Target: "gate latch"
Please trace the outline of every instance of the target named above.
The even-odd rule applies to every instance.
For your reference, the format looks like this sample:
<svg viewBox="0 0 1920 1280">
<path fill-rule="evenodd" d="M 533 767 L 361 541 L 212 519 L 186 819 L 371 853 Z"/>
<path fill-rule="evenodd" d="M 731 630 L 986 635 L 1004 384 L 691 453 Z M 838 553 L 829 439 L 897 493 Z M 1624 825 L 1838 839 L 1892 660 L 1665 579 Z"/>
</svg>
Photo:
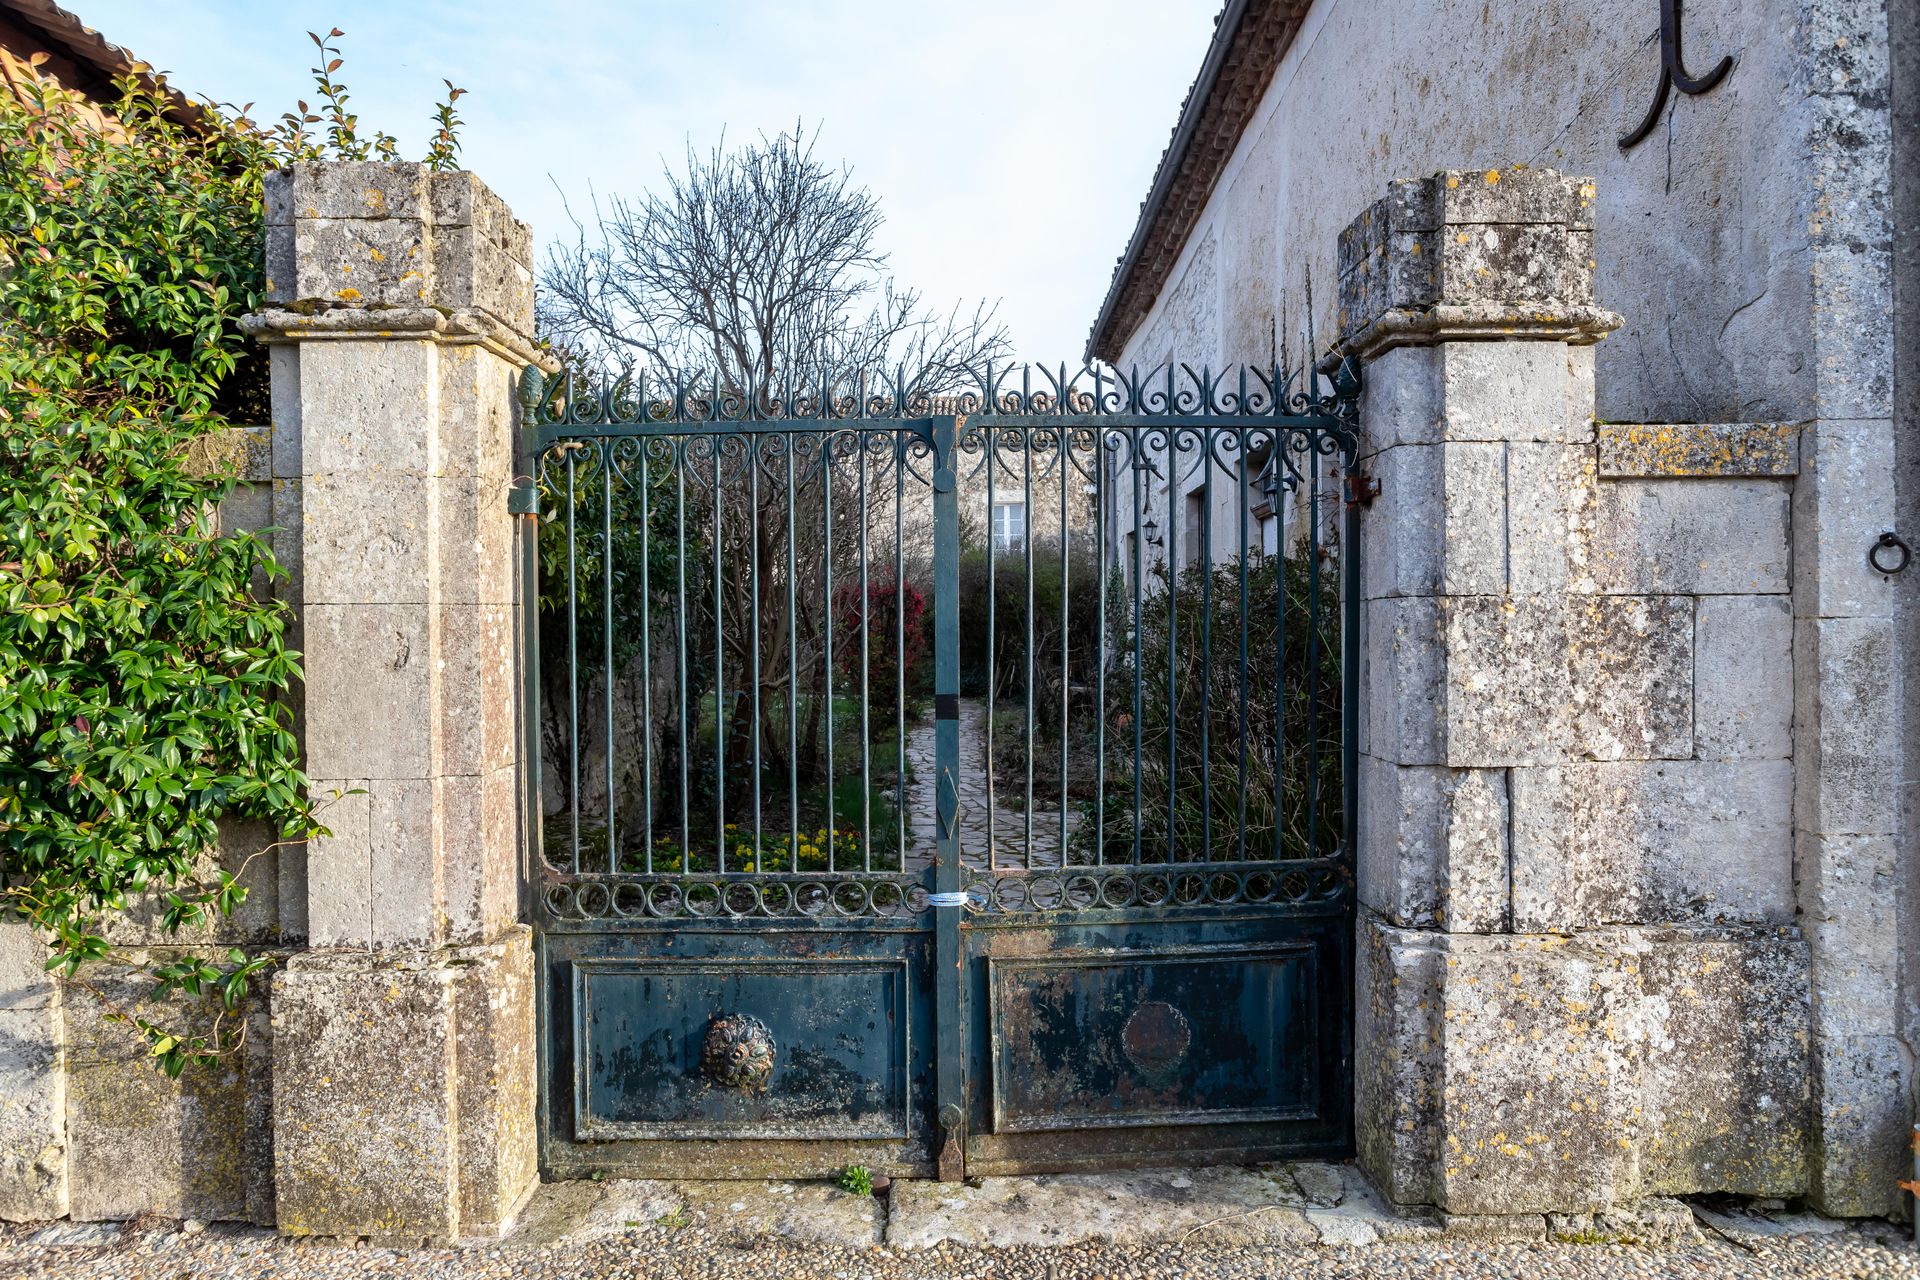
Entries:
<svg viewBox="0 0 1920 1280">
<path fill-rule="evenodd" d="M 1346 493 L 1344 500 L 1347 507 L 1368 507 L 1381 492 L 1381 481 L 1362 470 L 1356 469 L 1346 472 L 1344 479 Z"/>
<path fill-rule="evenodd" d="M 537 517 L 539 513 L 539 490 L 533 482 L 522 479 L 517 479 L 508 492 L 508 510 L 511 515 Z"/>
</svg>

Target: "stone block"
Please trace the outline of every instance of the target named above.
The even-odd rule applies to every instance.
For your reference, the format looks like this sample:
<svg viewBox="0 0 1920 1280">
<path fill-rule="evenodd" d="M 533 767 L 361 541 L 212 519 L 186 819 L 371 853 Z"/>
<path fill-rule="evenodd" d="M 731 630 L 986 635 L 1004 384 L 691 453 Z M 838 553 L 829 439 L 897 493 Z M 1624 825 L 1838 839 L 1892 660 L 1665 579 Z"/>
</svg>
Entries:
<svg viewBox="0 0 1920 1280">
<path fill-rule="evenodd" d="M 370 943 L 376 947 L 415 947 L 445 942 L 443 829 L 444 817 L 438 806 L 438 779 L 377 779 L 368 783 L 370 794 L 369 867 L 373 888 Z"/>
<path fill-rule="evenodd" d="M 1692 616 L 1689 601 L 1674 598 L 1530 597 L 1463 597 L 1446 602 L 1445 762 L 1454 767 L 1547 764 L 1570 758 L 1682 758 L 1691 755 Z"/>
<path fill-rule="evenodd" d="M 298 625 L 297 609 L 304 603 L 304 540 L 302 494 L 302 481 L 297 477 L 272 480 L 270 493 L 271 523 L 276 530 L 270 539 L 274 555 L 288 576 L 273 584 L 273 594 L 295 606 L 296 616 L 289 622 Z"/>
<path fill-rule="evenodd" d="M 1376 507 L 1361 524 L 1361 550 L 1365 567 L 1363 579 L 1369 597 L 1474 594 L 1496 594 L 1506 589 L 1507 531 L 1505 446 L 1498 443 L 1467 442 L 1394 446 L 1376 455 L 1371 468 L 1392 501 Z"/>
<path fill-rule="evenodd" d="M 56 981 L 46 970 L 45 965 L 49 952 L 45 942 L 24 920 L 0 920 L 0 1011 L 48 1008 L 59 1003 Z"/>
<path fill-rule="evenodd" d="M 1896 838 L 1885 834 L 1849 836 L 1795 830 L 1795 876 L 1800 910 L 1809 921 L 1838 922 L 1871 919 L 1881 904 L 1899 901 L 1900 887 Z"/>
<path fill-rule="evenodd" d="M 1793 622 L 1788 597 L 1772 596 L 1702 596 L 1695 602 L 1694 739 L 1696 755 L 1702 759 L 1784 759 L 1792 752 L 1793 677 Z"/>
<path fill-rule="evenodd" d="M 1794 571 L 1794 611 L 1801 617 L 1892 617 L 1897 599 L 1897 583 L 1872 570 L 1865 555 L 1881 533 L 1894 525 L 1895 491 L 1892 426 L 1887 420 L 1823 420 L 1809 428 L 1805 435 L 1806 473 L 1793 491 Z"/>
<path fill-rule="evenodd" d="M 1721 936 L 1675 931 L 1649 931 L 1640 961 L 1642 1012 L 1636 1031 L 1645 1041 L 1647 1071 L 1642 1090 L 1645 1108 L 1641 1192 L 1668 1195 L 1720 1192 L 1757 1196 L 1793 1196 L 1806 1187 L 1811 1126 L 1811 1084 L 1806 1054 L 1808 1015 L 1807 946 L 1790 933 Z"/>
<path fill-rule="evenodd" d="M 1437 443 L 1445 438 L 1442 386 L 1443 348 L 1430 346 L 1397 346 L 1382 353 L 1367 365 L 1361 391 L 1360 426 L 1371 449 L 1384 450 L 1396 445 Z"/>
<path fill-rule="evenodd" d="M 463 1235 L 498 1235 L 510 1226 L 517 1211 L 538 1184 L 536 1129 L 537 1035 L 534 1012 L 535 967 L 530 930 L 519 926 L 493 945 L 459 952 L 462 972 L 453 989 L 460 1227 Z"/>
<path fill-rule="evenodd" d="M 158 891 L 130 899 L 125 910 L 102 920 L 104 934 L 114 944 L 204 946 L 222 945 L 273 946 L 281 942 L 278 861 L 281 852 L 276 831 L 267 824 L 229 817 L 218 820 L 214 845 L 204 851 L 180 888 L 213 886 L 220 871 L 232 874 L 247 893 L 230 916 L 210 911 L 199 925 L 169 933 L 164 929 L 165 895 Z"/>
<path fill-rule="evenodd" d="M 436 661 L 440 668 L 440 697 L 434 716 L 438 770 L 445 774 L 469 775 L 486 773 L 513 763 L 516 753 L 518 728 L 515 710 L 520 692 L 516 659 L 516 609 L 508 604 L 448 604 L 441 607 Z M 591 657 L 583 652 L 583 663 L 591 663 Z"/>
<path fill-rule="evenodd" d="M 1361 757 L 1358 884 L 1361 903 L 1396 927 L 1444 927 L 1455 932 L 1487 932 L 1502 929 L 1508 908 L 1508 806 L 1505 770 L 1456 770 L 1434 767 L 1403 767 Z"/>
<path fill-rule="evenodd" d="M 1907 1047 L 1894 1035 L 1815 1036 L 1811 1053 L 1815 1083 L 1815 1139 L 1811 1199 L 1817 1211 L 1836 1217 L 1891 1216 L 1900 1202 L 1899 1180 L 1910 1176 L 1911 1074 Z"/>
<path fill-rule="evenodd" d="M 333 473 L 308 476 L 302 484 L 303 588 L 308 605 L 423 604 L 435 595 L 436 558 L 435 525 L 439 518 L 436 479 L 396 474 L 371 478 L 361 473 Z"/>
<path fill-rule="evenodd" d="M 1565 599 L 1571 745 L 1576 755 L 1588 759 L 1684 759 L 1694 754 L 1692 726 L 1694 650 L 1693 602 L 1683 597 L 1574 596 Z"/>
<path fill-rule="evenodd" d="M 371 802 L 367 780 L 314 779 L 309 790 L 320 810 L 319 816 L 329 833 L 306 842 L 305 877 L 308 937 L 315 946 L 366 944 L 372 936 L 372 903 L 375 892 L 371 855 Z"/>
<path fill-rule="evenodd" d="M 270 439 L 272 475 L 277 479 L 297 479 L 303 474 L 301 440 L 303 419 L 301 406 L 300 345 L 289 343 L 270 346 L 266 349 L 269 363 L 271 432 Z"/>
<path fill-rule="evenodd" d="M 1813 1027 L 1816 1033 L 1830 1037 L 1896 1034 L 1900 1028 L 1901 1000 L 1899 945 L 1901 925 L 1897 896 L 1869 901 L 1862 915 L 1844 920 L 1807 919 L 1803 927 L 1813 959 Z"/>
<path fill-rule="evenodd" d="M 1789 923 L 1794 913 L 1790 811 L 1791 763 L 1784 761 L 1722 763 L 1673 760 L 1669 762 L 1591 762 L 1512 770 L 1514 928 L 1529 932 L 1561 932 L 1607 924 L 1661 921 Z"/>
<path fill-rule="evenodd" d="M 298 365 L 301 430 L 300 465 L 304 476 L 334 473 L 379 473 L 382 484 L 393 475 L 427 476 L 436 473 L 438 353 L 432 341 L 374 337 L 363 340 L 312 341 L 301 345 Z"/>
<path fill-rule="evenodd" d="M 517 769 L 510 765 L 485 775 L 446 777 L 436 780 L 436 804 L 440 814 L 445 891 L 444 913 L 449 940 L 460 945 L 490 940 L 511 924 L 518 912 L 519 802 L 521 785 Z"/>
<path fill-rule="evenodd" d="M 455 1089 L 457 971 L 422 956 L 409 967 L 351 953 L 311 952 L 295 956 L 274 979 L 274 1168 L 280 1231 L 291 1236 L 372 1236 L 384 1239 L 451 1238 L 461 1234 Z"/>
<path fill-rule="evenodd" d="M 505 202 L 474 174 L 468 171 L 435 172 L 428 177 L 432 220 L 437 228 L 476 228 L 492 248 L 501 255 L 524 266 L 534 266 L 531 229 L 515 217 Z"/>
<path fill-rule="evenodd" d="M 1536 441 L 1577 444 L 1592 441 L 1592 400 L 1577 406 L 1568 345 L 1558 341 L 1511 341 L 1507 342 L 1451 342 L 1440 347 L 1441 428 L 1445 439 L 1459 441 Z"/>
<path fill-rule="evenodd" d="M 442 346 L 439 358 L 437 469 L 441 475 L 482 477 L 506 483 L 521 465 L 516 456 L 515 419 L 520 368 L 480 345 Z"/>
<path fill-rule="evenodd" d="M 1893 277 L 1891 254 L 1886 247 L 1839 243 L 1815 243 L 1811 256 L 1815 333 L 1821 337 L 1823 359 L 1816 362 L 1814 417 L 1822 420 L 1890 420 L 1893 413 L 1893 339 L 1891 281 Z"/>
<path fill-rule="evenodd" d="M 380 307 L 416 306 L 432 300 L 431 262 L 432 236 L 428 225 L 414 218 L 350 218 L 296 219 L 292 226 L 292 301 L 318 301 Z M 285 269 L 277 262 L 270 262 L 269 271 Z"/>
<path fill-rule="evenodd" d="M 1440 935 L 1391 928 L 1364 911 L 1358 923 L 1354 1072 L 1357 1157 L 1362 1168 L 1388 1198 L 1398 1204 L 1430 1204 L 1435 1201 L 1442 1082 L 1440 1075 L 1440 1022 L 1446 959 Z"/>
<path fill-rule="evenodd" d="M 190 1068 L 175 1080 L 156 1070 L 143 1040 L 127 1027 L 106 1020 L 107 1006 L 84 993 L 68 999 L 68 1076 L 67 1121 L 70 1144 L 71 1216 L 77 1221 L 119 1220 L 151 1212 L 164 1217 L 273 1223 L 268 1137 L 258 1131 L 265 1119 L 264 1099 L 271 1094 L 269 1023 L 263 999 L 257 995 L 241 1008 L 247 1036 L 237 1050 L 207 1066 Z M 139 1006 L 152 982 L 135 972 L 92 977 L 92 984 L 122 1009 Z M 212 1019 L 206 1006 L 178 999 L 144 1015 L 203 1034 Z"/>
<path fill-rule="evenodd" d="M 1603 424 L 1597 427 L 1598 473 L 1603 478 L 1747 477 L 1791 477 L 1799 472 L 1801 422 L 1690 424 L 1677 423 Z"/>
<path fill-rule="evenodd" d="M 506 511 L 510 483 L 507 477 L 444 476 L 432 482 L 438 494 L 433 508 L 437 522 L 437 598 L 445 605 L 511 606 L 517 597 L 516 573 L 520 550 L 514 518 Z M 582 582 L 582 591 L 599 592 L 601 582 Z"/>
<path fill-rule="evenodd" d="M 431 608 L 422 604 L 309 604 L 304 612 L 307 770 L 311 776 L 326 778 L 422 778 L 431 776 L 435 677 L 430 632 Z"/>
<path fill-rule="evenodd" d="M 1611 594 L 1779 594 L 1789 589 L 1788 513 L 1789 480 L 1753 480 L 1624 480 L 1598 484 L 1591 546 L 1584 559 L 1592 589 Z"/>
<path fill-rule="evenodd" d="M 38 992 L 23 992 L 15 985 L 13 1002 L 0 1009 L 0 1220 L 15 1222 L 59 1218 L 69 1213 L 69 1153 L 66 1122 L 67 1080 L 62 1011 L 51 993 L 37 1004 Z M 24 927 L 11 922 L 1 927 L 9 984 L 18 983 L 16 971 L 21 960 L 15 935 Z"/>
<path fill-rule="evenodd" d="M 1591 450 L 1581 445 L 1528 442 L 1504 444 L 1507 499 L 1506 557 L 1508 568 L 1508 589 L 1517 595 L 1552 594 L 1574 589 L 1585 580 L 1593 522 L 1596 484 Z"/>
<path fill-rule="evenodd" d="M 1362 751 L 1395 764 L 1437 764 L 1445 762 L 1442 713 L 1445 664 L 1445 620 L 1439 600 L 1415 597 L 1364 602 L 1362 609 L 1364 632 L 1362 689 L 1363 729 Z"/>
<path fill-rule="evenodd" d="M 1575 940 L 1510 937 L 1449 937 L 1442 1027 L 1443 1137 L 1437 1202 L 1447 1213 L 1520 1213 L 1602 1208 L 1630 1194 L 1637 1175 L 1635 1156 L 1644 1125 L 1639 1104 L 1637 1049 L 1624 1033 L 1635 1013 L 1637 992 L 1617 936 Z"/>
<path fill-rule="evenodd" d="M 346 162 L 301 162 L 269 175 L 270 203 L 283 203 L 293 222 L 318 219 L 377 220 L 393 218 L 419 221 L 430 217 L 429 186 L 430 170 L 418 163 L 378 161 Z"/>
<path fill-rule="evenodd" d="M 530 265 L 511 256 L 482 226 L 435 228 L 432 245 L 432 302 L 453 309 L 483 312 L 497 319 L 523 337 L 531 337 L 534 311 L 534 276 Z"/>
<path fill-rule="evenodd" d="M 1794 641 L 1795 697 L 1795 824 L 1811 832 L 1853 835 L 1892 833 L 1898 829 L 1900 744 L 1898 710 L 1902 676 L 1909 656 L 1891 618 L 1802 618 L 1796 622 Z"/>
<path fill-rule="evenodd" d="M 1450 322 L 1435 313 L 1488 306 L 1486 315 L 1455 314 L 1472 337 L 1509 337 L 1523 321 L 1533 333 L 1560 328 L 1591 341 L 1577 313 L 1593 304 L 1592 184 L 1547 170 L 1446 171 L 1428 178 L 1398 182 L 1341 233 L 1337 257 L 1339 289 L 1337 317 L 1341 340 L 1371 355 L 1385 328 L 1446 329 Z M 1599 332 L 1618 324 L 1610 316 Z"/>
</svg>

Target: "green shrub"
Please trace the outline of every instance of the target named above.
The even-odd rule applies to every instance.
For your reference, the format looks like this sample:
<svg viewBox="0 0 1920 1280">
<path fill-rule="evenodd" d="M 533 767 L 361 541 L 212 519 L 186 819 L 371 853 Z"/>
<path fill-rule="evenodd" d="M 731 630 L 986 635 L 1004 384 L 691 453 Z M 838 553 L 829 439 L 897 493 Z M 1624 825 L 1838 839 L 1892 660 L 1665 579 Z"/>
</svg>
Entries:
<svg viewBox="0 0 1920 1280">
<path fill-rule="evenodd" d="M 0 497 L 0 913 L 28 922 L 51 943 L 49 969 L 68 975 L 110 954 L 104 922 L 141 898 L 156 899 L 168 934 L 233 911 L 246 896 L 235 870 L 205 871 L 220 818 L 258 820 L 289 842 L 320 832 L 282 694 L 301 672 L 286 642 L 287 608 L 258 589 L 284 573 L 259 535 L 219 530 L 214 512 L 238 480 L 208 444 L 227 426 L 266 418 L 266 361 L 252 356 L 236 321 L 262 300 L 263 174 L 272 163 L 358 148 L 331 46 L 317 36 L 333 133 L 328 146 L 305 137 L 308 109 L 267 133 L 210 107 L 191 125 L 168 117 L 174 105 L 156 87 L 129 80 L 103 122 L 73 94 L 47 82 L 0 96 Z M 267 960 L 234 950 L 220 963 L 192 957 L 152 967 L 155 999 L 175 993 L 214 999 L 220 1010 L 203 1034 L 185 1035 L 115 1008 L 146 1038 L 154 1061 L 171 1075 L 238 1042 L 237 1006 Z"/>
</svg>

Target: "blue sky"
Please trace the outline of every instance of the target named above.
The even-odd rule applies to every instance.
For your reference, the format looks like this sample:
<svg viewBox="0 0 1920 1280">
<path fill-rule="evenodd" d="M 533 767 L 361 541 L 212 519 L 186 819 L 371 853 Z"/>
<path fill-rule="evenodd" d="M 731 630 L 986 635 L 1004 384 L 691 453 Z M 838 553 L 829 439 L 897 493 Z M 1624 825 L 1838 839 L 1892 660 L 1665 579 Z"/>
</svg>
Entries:
<svg viewBox="0 0 1920 1280">
<path fill-rule="evenodd" d="M 569 230 L 562 194 L 580 208 L 591 188 L 637 194 L 687 145 L 788 129 L 798 118 L 821 126 L 820 155 L 845 162 L 881 199 L 894 274 L 942 307 L 958 300 L 997 299 L 1023 357 L 1076 361 L 1210 35 L 1218 0 L 971 0 L 942 4 L 876 0 L 524 3 L 423 0 L 216 3 L 211 0 L 65 0 L 90 26 L 164 70 L 187 92 L 255 106 L 255 118 L 270 120 L 310 92 L 308 30 L 344 29 L 345 79 L 365 127 L 396 132 L 409 156 L 421 152 L 443 76 L 466 88 L 463 159 L 533 225 L 537 244 Z"/>
</svg>

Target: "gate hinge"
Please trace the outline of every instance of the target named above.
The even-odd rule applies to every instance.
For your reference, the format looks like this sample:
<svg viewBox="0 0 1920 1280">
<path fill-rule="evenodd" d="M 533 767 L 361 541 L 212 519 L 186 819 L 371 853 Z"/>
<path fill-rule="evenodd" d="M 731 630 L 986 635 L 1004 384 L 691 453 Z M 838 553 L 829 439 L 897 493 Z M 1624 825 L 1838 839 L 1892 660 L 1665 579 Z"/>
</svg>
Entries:
<svg viewBox="0 0 1920 1280">
<path fill-rule="evenodd" d="M 522 516 L 539 516 L 539 490 L 535 484 L 525 481 L 518 481 L 511 486 L 508 493 L 508 510 L 511 515 Z"/>
<path fill-rule="evenodd" d="M 1381 492 L 1381 481 L 1362 470 L 1355 469 L 1347 472 L 1345 476 L 1345 505 L 1350 508 L 1355 506 L 1368 507 Z"/>
</svg>

